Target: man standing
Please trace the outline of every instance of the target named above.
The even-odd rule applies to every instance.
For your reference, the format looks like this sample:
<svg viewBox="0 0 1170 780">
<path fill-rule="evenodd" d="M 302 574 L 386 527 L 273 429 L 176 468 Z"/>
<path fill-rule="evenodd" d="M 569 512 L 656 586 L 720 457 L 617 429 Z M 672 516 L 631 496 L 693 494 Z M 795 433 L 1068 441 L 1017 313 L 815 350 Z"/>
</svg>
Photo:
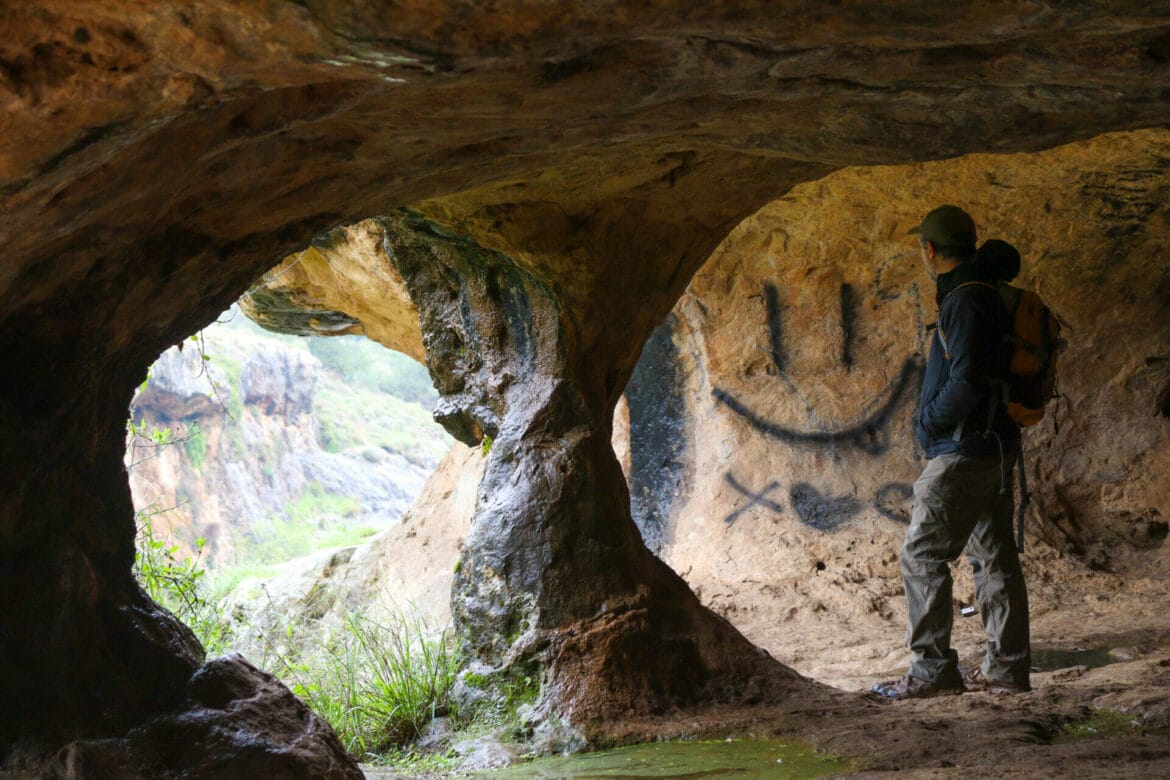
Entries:
<svg viewBox="0 0 1170 780">
<path fill-rule="evenodd" d="M 908 608 L 907 643 L 912 654 L 908 675 L 873 686 L 875 693 L 894 699 L 926 697 L 978 689 L 1002 693 L 1029 690 L 1030 654 L 1027 595 L 1011 525 L 1013 510 L 1012 467 L 1020 450 L 1020 431 L 1004 409 L 1000 381 L 1006 369 L 1008 317 L 990 271 L 975 261 L 976 231 L 973 219 L 963 209 L 948 205 L 933 209 L 911 233 L 917 235 L 927 273 L 935 283 L 939 314 L 930 349 L 915 432 L 929 462 L 914 486 L 914 508 L 900 559 Z M 974 572 L 977 599 L 987 638 L 987 654 L 981 666 L 961 674 L 956 653 L 950 646 L 953 614 L 950 564 L 965 548 Z"/>
</svg>

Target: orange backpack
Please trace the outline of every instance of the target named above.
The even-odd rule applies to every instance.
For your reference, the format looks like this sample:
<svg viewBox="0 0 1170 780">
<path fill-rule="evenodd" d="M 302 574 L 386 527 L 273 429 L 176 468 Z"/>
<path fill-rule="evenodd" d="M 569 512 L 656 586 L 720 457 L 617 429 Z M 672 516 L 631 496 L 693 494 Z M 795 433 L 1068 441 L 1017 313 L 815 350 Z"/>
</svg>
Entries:
<svg viewBox="0 0 1170 780">
<path fill-rule="evenodd" d="M 1009 416 L 1021 426 L 1032 426 L 1044 417 L 1046 403 L 1057 396 L 1057 358 L 1066 346 L 1065 340 L 1061 338 L 1062 323 L 1035 292 L 1014 287 L 1007 284 L 996 286 L 1007 309 L 1013 331 L 1006 337 L 1013 345 L 1006 378 L 1007 408 Z"/>
<path fill-rule="evenodd" d="M 1035 292 L 1018 288 L 1002 282 L 997 285 L 975 280 L 958 286 L 979 285 L 996 289 L 1008 313 L 1013 330 L 1003 337 L 1012 345 L 1010 359 L 1006 359 L 1006 374 L 1004 378 L 1005 403 L 1008 415 L 1020 426 L 1032 426 L 1044 418 L 1046 404 L 1057 396 L 1057 359 L 1067 342 L 1061 338 L 1062 323 Z"/>
<path fill-rule="evenodd" d="M 1002 383 L 1007 414 L 1020 426 L 1036 425 L 1044 416 L 1047 403 L 1057 396 L 1057 357 L 1068 344 L 1061 337 L 1062 323 L 1035 292 L 1014 287 L 1002 281 L 995 285 L 979 280 L 958 285 L 976 284 L 995 289 L 1001 297 L 1012 325 L 1011 332 L 1004 335 L 1005 341 L 1011 344 L 1010 359 L 1005 355 L 1006 373 Z M 1024 519 L 1031 495 L 1028 486 L 1022 451 L 1017 463 L 1021 495 L 1017 508 L 1016 542 L 1019 553 L 1024 552 Z M 945 351 L 946 339 L 940 328 L 939 334 Z M 955 436 L 961 435 L 961 424 Z M 1008 278 L 1016 276 L 1013 270 Z"/>
</svg>

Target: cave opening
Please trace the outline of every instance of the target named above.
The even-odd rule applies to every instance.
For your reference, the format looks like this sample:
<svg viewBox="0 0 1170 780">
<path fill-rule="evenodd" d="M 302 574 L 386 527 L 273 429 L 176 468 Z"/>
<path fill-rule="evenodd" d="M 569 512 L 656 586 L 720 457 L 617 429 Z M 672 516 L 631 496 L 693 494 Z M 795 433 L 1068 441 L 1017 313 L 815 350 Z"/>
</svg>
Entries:
<svg viewBox="0 0 1170 780">
<path fill-rule="evenodd" d="M 454 582 L 453 616 L 473 650 L 469 689 L 512 693 L 521 731 L 535 750 L 755 728 L 805 733 L 888 770 L 929 771 L 957 763 L 991 775 L 1006 762 L 1066 775 L 1126 769 L 1163 776 L 1170 754 L 1139 729 L 1102 745 L 1058 745 L 1059 731 L 1096 707 L 1138 713 L 1144 723 L 1165 722 L 1166 450 L 1166 385 L 1165 139 L 1167 116 L 1166 15 L 1147 3 L 883 8 L 865 0 L 795 4 L 782 20 L 767 3 L 698 9 L 630 4 L 414 4 L 406 9 L 347 3 L 152 4 L 149 14 L 111 1 L 42 0 L 4 13 L 0 82 L 8 131 L 0 140 L 0 349 L 7 366 L 0 391 L 0 763 L 18 773 L 94 776 L 357 776 L 331 730 L 286 689 L 239 658 L 207 660 L 190 631 L 143 594 L 133 579 L 133 511 L 123 469 L 125 415 L 132 391 L 159 350 L 209 321 L 272 263 L 334 227 L 408 203 L 419 211 L 389 214 L 391 241 L 426 332 L 442 422 L 484 469 L 459 487 L 470 523 L 462 549 L 417 566 L 410 581 L 439 591 Z M 931 296 L 907 269 L 902 233 L 924 206 L 951 200 L 958 188 L 984 223 L 1045 263 L 1030 280 L 1075 326 L 1062 428 L 1036 430 L 1030 548 L 1038 633 L 1066 644 L 1096 634 L 1132 644 L 1134 660 L 1050 677 L 1041 695 L 989 708 L 973 697 L 914 710 L 883 708 L 809 682 L 811 676 L 852 691 L 899 662 L 901 606 L 891 582 L 916 458 L 907 430 Z M 649 352 L 657 359 L 624 406 L 634 436 L 615 455 L 613 409 L 654 329 L 667 320 Z M 184 430 L 186 456 L 206 459 L 213 443 Z M 824 210 L 805 191 L 776 206 L 796 183 L 814 182 Z M 1070 150 L 1057 145 L 1118 131 Z"/>
<path fill-rule="evenodd" d="M 449 584 L 469 510 L 451 511 L 453 490 L 467 503 L 464 470 L 473 473 L 484 454 L 458 445 L 431 416 L 438 397 L 419 355 L 404 354 L 422 341 L 412 312 L 395 311 L 404 302 L 383 290 L 366 290 L 364 323 L 351 314 L 280 295 L 308 266 L 330 267 L 330 248 L 353 237 L 336 228 L 267 273 L 214 321 L 160 355 L 135 393 L 129 412 L 126 463 L 137 528 L 135 575 L 148 594 L 192 628 L 210 657 L 238 652 L 294 689 L 333 726 L 347 751 L 357 759 L 383 754 L 417 738 L 433 716 L 446 714 L 459 655 L 450 627 Z M 402 541 L 420 535 L 435 541 L 428 555 L 401 556 Z M 396 318 L 410 343 L 377 343 Z M 447 587 L 433 587 L 447 573 Z"/>
<path fill-rule="evenodd" d="M 449 448 L 451 440 L 429 417 L 436 396 L 423 365 L 360 336 L 301 337 L 262 330 L 234 305 L 208 326 L 158 357 L 131 401 L 127 466 L 136 512 L 160 518 L 155 529 L 180 546 L 185 556 L 200 548 L 204 562 L 213 567 L 280 564 L 319 548 L 344 546 L 383 530 L 402 516 Z M 273 527 L 278 514 L 286 528 Z"/>
</svg>

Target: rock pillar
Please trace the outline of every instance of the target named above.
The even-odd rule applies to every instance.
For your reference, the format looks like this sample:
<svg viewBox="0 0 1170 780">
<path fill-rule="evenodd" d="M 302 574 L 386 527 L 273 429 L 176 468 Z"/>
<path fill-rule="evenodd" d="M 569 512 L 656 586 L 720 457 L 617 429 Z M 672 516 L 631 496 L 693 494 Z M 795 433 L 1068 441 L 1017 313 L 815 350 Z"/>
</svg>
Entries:
<svg viewBox="0 0 1170 780">
<path fill-rule="evenodd" d="M 514 671 L 541 682 L 538 711 L 582 729 L 616 716 L 646 715 L 702 701 L 752 702 L 780 697 L 806 683 L 745 640 L 729 623 L 702 607 L 682 579 L 647 550 L 632 519 L 626 484 L 610 443 L 613 398 L 590 396 L 580 344 L 554 289 L 501 253 L 448 233 L 415 213 L 400 213 L 384 220 L 386 249 L 407 284 L 420 315 L 428 365 L 442 397 L 436 416 L 462 442 L 484 446 L 488 461 L 454 587 L 453 609 L 458 631 L 479 667 L 505 676 Z"/>
</svg>

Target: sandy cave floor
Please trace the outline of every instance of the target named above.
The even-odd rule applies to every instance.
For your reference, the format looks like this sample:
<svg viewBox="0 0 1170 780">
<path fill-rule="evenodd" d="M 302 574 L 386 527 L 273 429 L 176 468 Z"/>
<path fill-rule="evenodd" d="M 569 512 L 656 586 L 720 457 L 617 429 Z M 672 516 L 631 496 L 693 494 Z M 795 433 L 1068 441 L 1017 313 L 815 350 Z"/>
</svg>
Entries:
<svg viewBox="0 0 1170 780">
<path fill-rule="evenodd" d="M 1031 605 L 1033 649 L 1050 669 L 1032 674 L 1033 691 L 1011 696 L 974 693 L 908 702 L 886 702 L 866 693 L 875 682 L 900 676 L 906 669 L 904 600 L 896 573 L 896 549 L 868 568 L 846 547 L 809 551 L 825 568 L 771 588 L 730 587 L 724 594 L 700 593 L 704 601 L 730 618 L 751 640 L 820 686 L 811 692 L 803 686 L 785 707 L 719 707 L 607 724 L 605 737 L 618 744 L 670 739 L 782 736 L 849 759 L 849 777 L 937 777 L 1170 778 L 1170 577 L 1170 545 L 1163 538 L 1140 549 L 1120 540 L 1082 557 L 1060 552 L 1040 540 L 1030 541 L 1023 558 Z M 979 617 L 956 618 L 954 644 L 966 666 L 981 659 L 984 639 Z M 970 603 L 973 586 L 966 561 L 954 564 L 956 602 Z M 1093 651 L 1062 660 L 1043 653 Z M 1081 666 L 1080 661 L 1107 662 L 1104 666 Z M 393 776 L 374 771 L 370 777 Z"/>
<path fill-rule="evenodd" d="M 904 674 L 907 656 L 902 644 L 904 612 L 892 598 L 888 616 L 875 632 L 872 621 L 858 621 L 854 632 L 833 617 L 833 608 L 818 613 L 825 629 L 818 633 L 815 623 L 802 622 L 769 647 L 775 655 L 826 686 L 821 697 L 800 696 L 800 707 L 777 709 L 714 709 L 650 723 L 624 723 L 615 735 L 625 739 L 638 732 L 647 739 L 707 735 L 763 736 L 780 734 L 809 742 L 823 751 L 852 759 L 850 777 L 1083 777 L 1170 778 L 1170 583 L 1163 575 L 1170 560 L 1170 545 L 1141 551 L 1116 551 L 1107 571 L 1091 570 L 1080 561 L 1039 544 L 1024 556 L 1032 609 L 1032 638 L 1037 660 L 1050 668 L 1032 674 L 1033 691 L 1011 696 L 975 693 L 904 702 L 885 702 L 866 692 L 874 682 Z M 979 618 L 956 618 L 955 645 L 965 666 L 978 663 L 984 648 Z M 955 564 L 957 601 L 971 591 L 967 564 Z M 831 646 L 825 647 L 824 637 L 832 632 Z"/>
</svg>

